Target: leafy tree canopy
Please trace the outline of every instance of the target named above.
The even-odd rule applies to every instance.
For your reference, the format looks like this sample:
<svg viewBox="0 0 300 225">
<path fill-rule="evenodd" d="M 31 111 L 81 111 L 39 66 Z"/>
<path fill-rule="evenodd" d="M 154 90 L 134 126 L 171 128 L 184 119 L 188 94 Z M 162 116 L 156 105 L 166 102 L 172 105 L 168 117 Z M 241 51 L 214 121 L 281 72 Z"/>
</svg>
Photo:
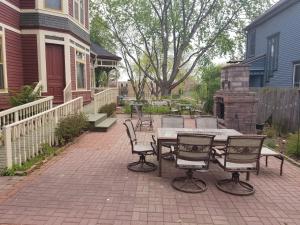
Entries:
<svg viewBox="0 0 300 225">
<path fill-rule="evenodd" d="M 239 56 L 244 42 L 244 36 L 243 29 L 248 22 L 263 11 L 269 6 L 269 0 L 159 0 L 94 0 L 94 8 L 104 19 L 110 26 L 114 36 L 121 47 L 129 62 L 128 66 L 137 65 L 145 76 L 159 86 L 162 95 L 168 95 L 172 89 L 178 85 L 191 75 L 196 68 L 205 65 L 217 56 L 221 56 L 229 54 Z M 151 69 L 155 73 L 149 72 L 149 65 L 145 66 L 141 64 L 139 58 L 145 56 L 150 65 Z"/>
</svg>

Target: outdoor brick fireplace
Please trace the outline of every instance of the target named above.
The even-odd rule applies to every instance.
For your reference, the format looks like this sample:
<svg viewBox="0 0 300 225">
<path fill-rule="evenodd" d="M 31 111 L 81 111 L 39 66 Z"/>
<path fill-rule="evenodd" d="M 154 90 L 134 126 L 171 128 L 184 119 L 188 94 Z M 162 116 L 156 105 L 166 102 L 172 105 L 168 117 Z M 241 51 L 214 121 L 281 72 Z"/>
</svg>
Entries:
<svg viewBox="0 0 300 225">
<path fill-rule="evenodd" d="M 241 64 L 232 64 L 223 68 L 221 74 L 221 89 L 217 91 L 214 97 L 214 113 L 219 119 L 219 126 L 234 129 L 239 131 L 245 134 L 256 134 L 256 126 L 257 100 L 255 92 L 250 92 L 249 87 L 249 69 L 247 65 Z"/>
</svg>

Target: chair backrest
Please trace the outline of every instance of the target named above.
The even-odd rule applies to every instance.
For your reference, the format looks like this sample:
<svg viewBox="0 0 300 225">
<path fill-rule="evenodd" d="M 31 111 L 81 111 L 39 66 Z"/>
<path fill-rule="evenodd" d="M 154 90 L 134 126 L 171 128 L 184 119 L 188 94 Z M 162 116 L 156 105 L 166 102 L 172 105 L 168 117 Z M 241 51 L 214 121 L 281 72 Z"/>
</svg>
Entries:
<svg viewBox="0 0 300 225">
<path fill-rule="evenodd" d="M 224 165 L 226 169 L 226 163 L 234 163 L 243 164 L 256 163 L 256 167 L 258 167 L 258 162 L 260 158 L 261 151 L 265 137 L 266 136 L 262 136 L 256 135 L 251 136 L 245 135 L 241 135 L 243 136 L 229 136 L 227 140 L 225 151 L 225 160 Z"/>
<path fill-rule="evenodd" d="M 195 124 L 196 128 L 213 129 L 217 129 L 218 127 L 218 122 L 216 117 L 208 116 L 202 116 L 195 118 Z"/>
<path fill-rule="evenodd" d="M 131 145 L 133 148 L 133 146 L 137 141 L 136 135 L 132 121 L 130 119 L 126 119 L 124 123 L 123 124 L 125 125 L 127 134 L 130 140 Z"/>
<path fill-rule="evenodd" d="M 164 128 L 184 128 L 184 117 L 180 116 L 172 115 L 168 115 L 170 116 L 162 116 L 161 119 L 161 127 Z"/>
<path fill-rule="evenodd" d="M 215 136 L 213 135 L 198 134 L 188 133 L 181 133 L 177 135 L 176 157 L 176 160 L 181 159 L 191 161 L 204 161 L 206 166 L 205 167 L 207 170 L 209 166 L 210 157 L 212 149 L 213 141 Z"/>
<path fill-rule="evenodd" d="M 142 118 L 143 114 L 141 110 L 141 107 L 137 106 L 139 105 L 134 105 L 134 108 L 138 116 L 138 118 Z"/>
</svg>

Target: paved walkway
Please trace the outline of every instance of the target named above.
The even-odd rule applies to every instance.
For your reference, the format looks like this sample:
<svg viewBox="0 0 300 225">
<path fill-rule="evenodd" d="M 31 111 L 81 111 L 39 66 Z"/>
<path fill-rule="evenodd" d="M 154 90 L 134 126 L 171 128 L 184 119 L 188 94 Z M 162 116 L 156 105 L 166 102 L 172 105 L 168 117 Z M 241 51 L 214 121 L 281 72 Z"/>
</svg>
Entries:
<svg viewBox="0 0 300 225">
<path fill-rule="evenodd" d="M 280 224 L 285 225 L 300 224 L 300 169 L 286 162 L 284 166 L 284 175 L 279 177 L 279 162 L 274 159 L 270 160 L 269 168 L 262 167 L 260 176 L 252 175 L 250 181 L 255 186 L 257 191 L 255 195 L 246 197 L 236 197 L 221 192 L 214 186 L 215 180 L 230 176 L 215 165 L 212 165 L 210 172 L 198 174 L 208 182 L 208 189 L 205 193 L 197 194 L 186 194 L 173 190 L 170 184 L 171 178 L 184 172 L 175 169 L 171 162 L 164 162 L 164 171 L 163 178 L 157 177 L 157 171 L 150 173 L 135 173 L 127 170 L 126 164 L 138 158 L 131 155 L 129 144 L 121 120 L 107 133 L 89 133 L 81 137 L 79 141 L 39 170 L 10 187 L 5 191 L 0 192 L 0 224 L 56 224 L 73 225 L 77 224 L 128 225 L 185 225 L 208 224 L 228 224 L 232 225 L 255 224 Z M 139 137 L 146 140 L 150 139 L 150 132 L 139 133 Z M 187 120 L 187 124 L 192 127 L 192 120 Z"/>
</svg>

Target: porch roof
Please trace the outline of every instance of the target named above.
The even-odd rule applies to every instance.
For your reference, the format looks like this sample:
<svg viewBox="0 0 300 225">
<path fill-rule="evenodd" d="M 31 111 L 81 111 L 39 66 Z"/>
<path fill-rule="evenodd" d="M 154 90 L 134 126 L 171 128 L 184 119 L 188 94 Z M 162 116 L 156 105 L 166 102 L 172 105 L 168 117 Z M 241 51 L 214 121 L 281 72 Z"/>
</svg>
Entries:
<svg viewBox="0 0 300 225">
<path fill-rule="evenodd" d="M 108 51 L 99 45 L 93 42 L 91 44 L 91 53 L 97 57 L 99 59 L 113 60 L 117 61 L 121 61 L 122 59 L 122 58 Z"/>
</svg>

